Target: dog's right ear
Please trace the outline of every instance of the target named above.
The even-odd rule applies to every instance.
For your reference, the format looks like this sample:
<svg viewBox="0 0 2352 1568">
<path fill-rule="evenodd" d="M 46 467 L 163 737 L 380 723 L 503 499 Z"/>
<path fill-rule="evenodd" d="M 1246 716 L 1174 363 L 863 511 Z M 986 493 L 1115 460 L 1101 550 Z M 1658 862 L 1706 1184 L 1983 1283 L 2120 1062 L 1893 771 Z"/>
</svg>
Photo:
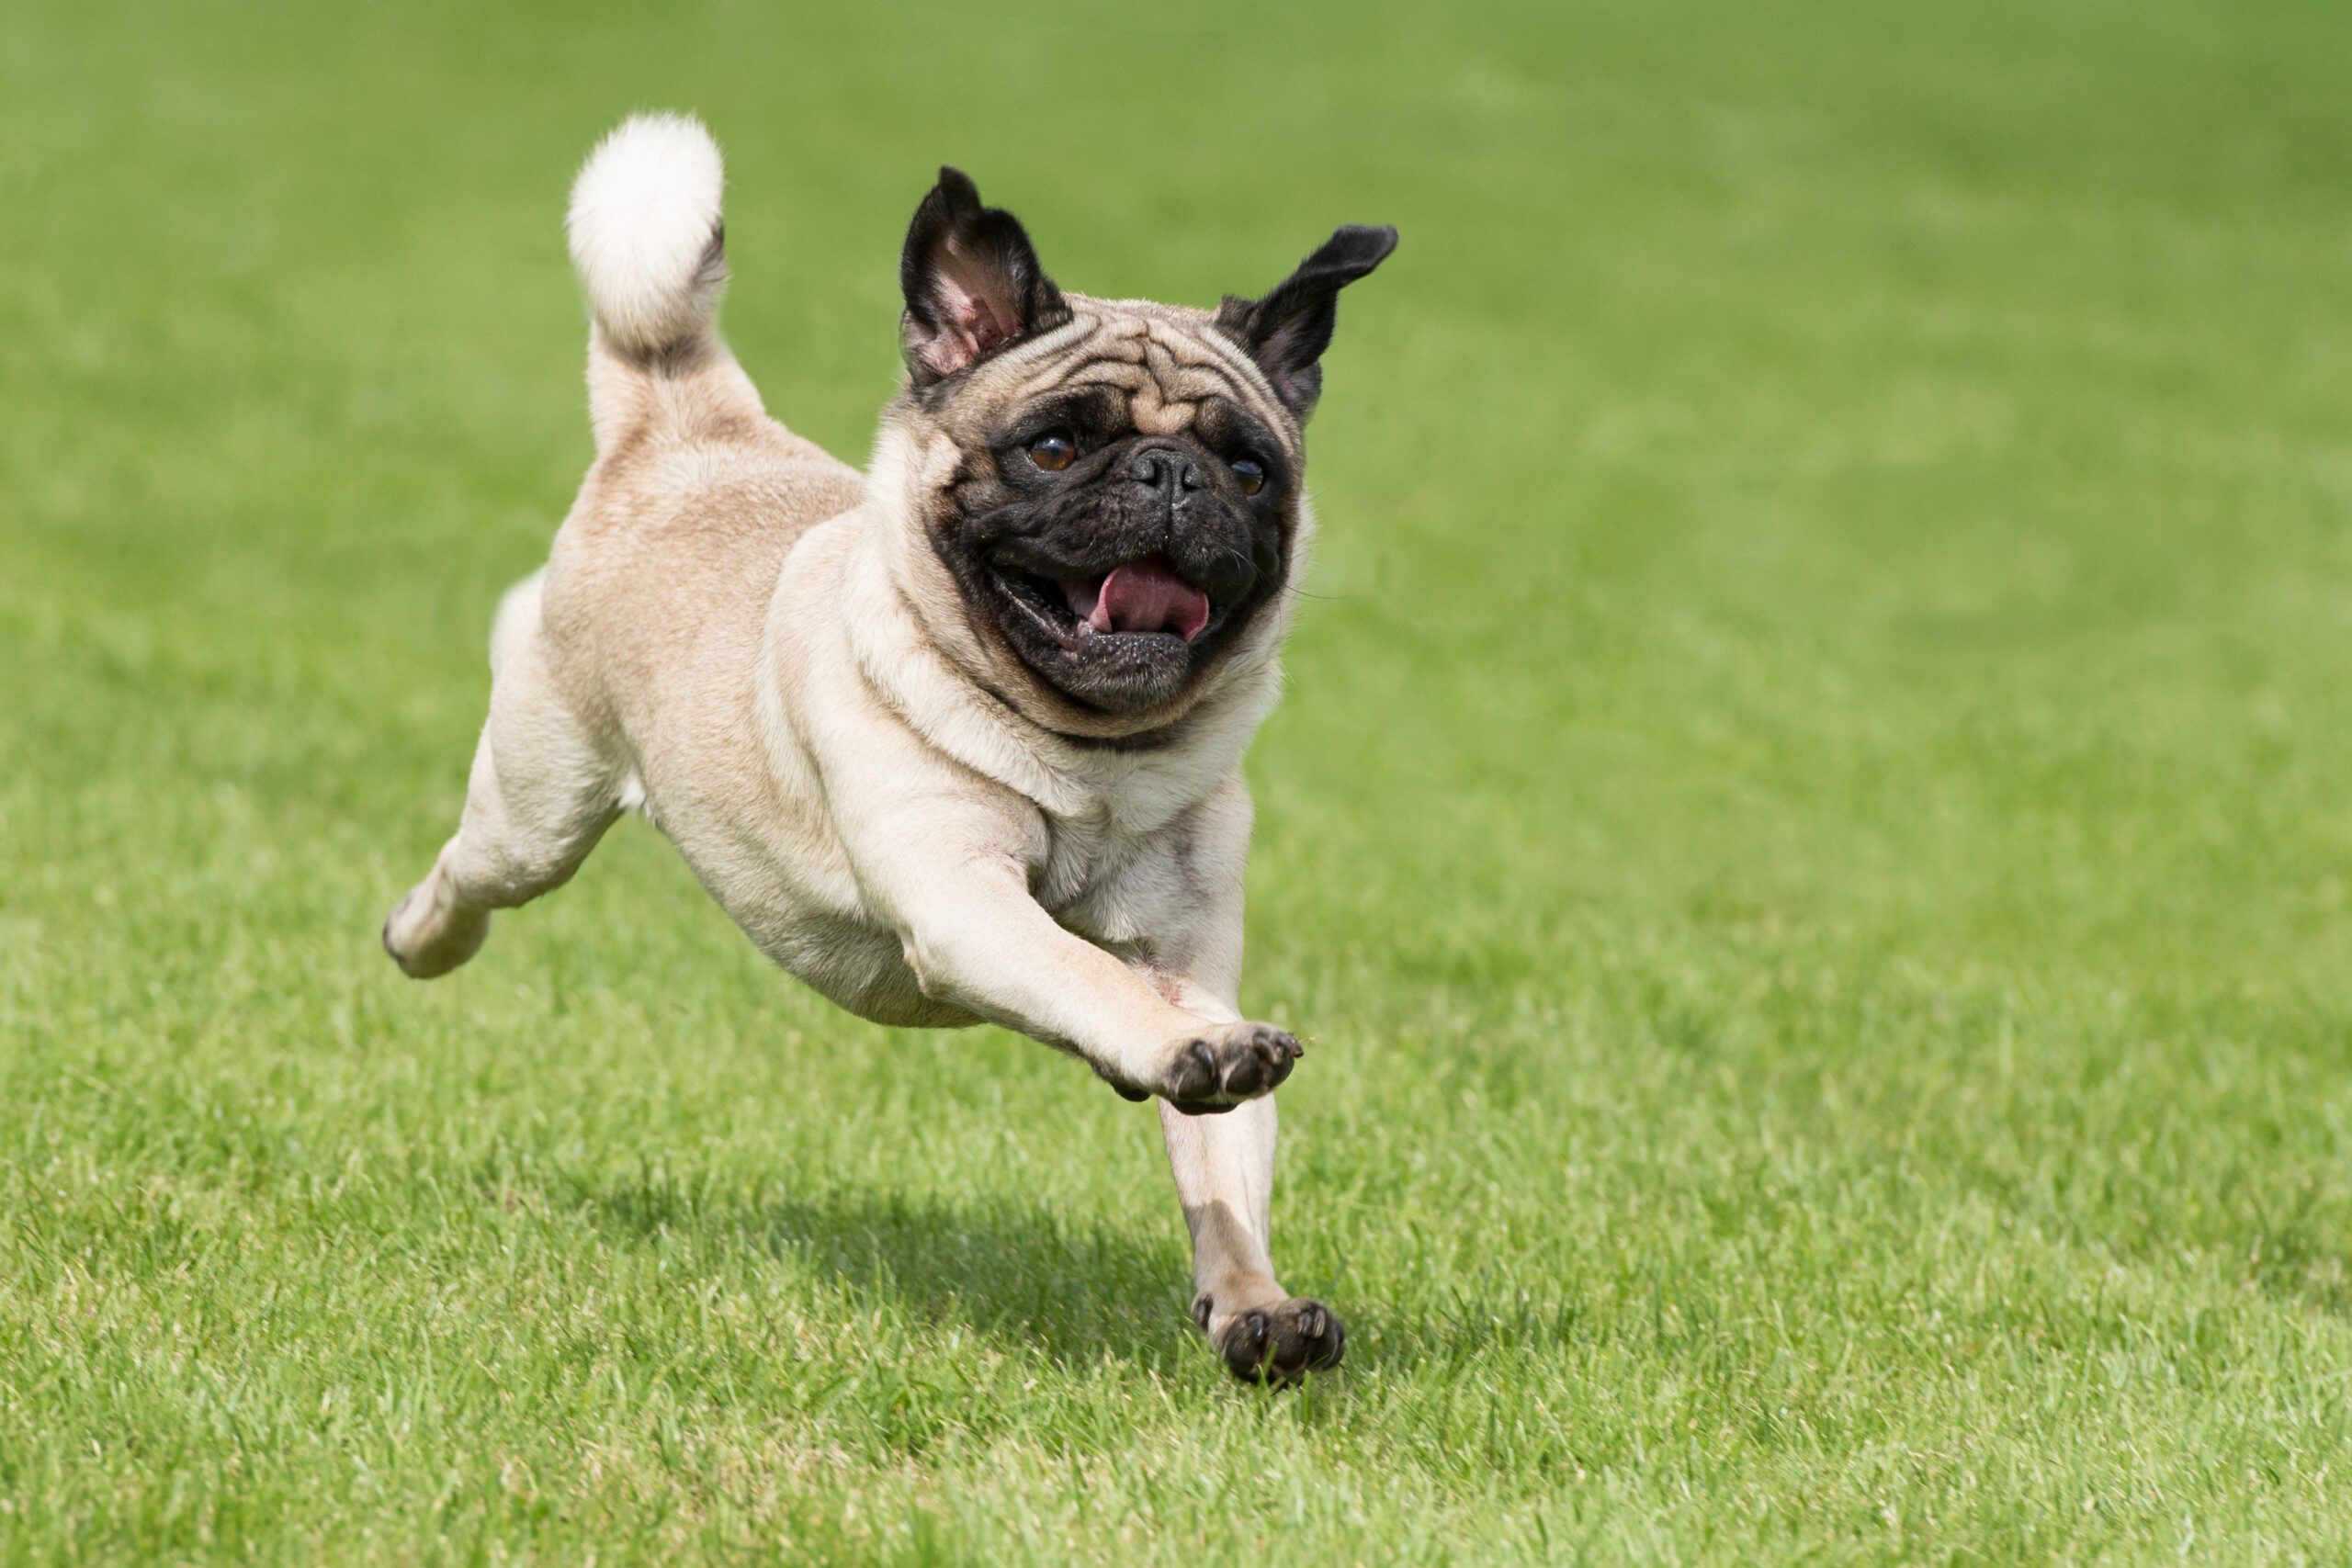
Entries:
<svg viewBox="0 0 2352 1568">
<path fill-rule="evenodd" d="M 921 389 L 965 367 L 1005 344 L 1065 324 L 1072 316 L 1058 288 L 1045 273 L 1020 221 L 1002 209 L 983 208 L 973 182 L 958 169 L 942 167 L 938 183 L 916 210 L 901 254 L 900 278 L 905 303 L 902 329 L 905 354 L 914 385 Z"/>
<path fill-rule="evenodd" d="M 1336 296 L 1340 289 L 1371 273 L 1395 248 L 1398 235 L 1394 227 L 1344 225 L 1271 292 L 1256 301 L 1227 296 L 1215 318 L 1216 325 L 1242 344 L 1261 366 L 1277 396 L 1301 423 L 1308 417 L 1319 396 L 1322 380 L 1320 357 L 1330 343 L 1336 321 Z"/>
</svg>

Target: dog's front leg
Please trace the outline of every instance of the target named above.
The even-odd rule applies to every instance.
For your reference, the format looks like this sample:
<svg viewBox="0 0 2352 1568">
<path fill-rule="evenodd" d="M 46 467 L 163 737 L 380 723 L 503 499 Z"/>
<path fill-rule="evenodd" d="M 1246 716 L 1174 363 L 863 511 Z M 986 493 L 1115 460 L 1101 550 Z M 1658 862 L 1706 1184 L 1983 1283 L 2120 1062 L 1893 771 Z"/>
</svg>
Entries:
<svg viewBox="0 0 2352 1568">
<path fill-rule="evenodd" d="M 1287 1382 L 1338 1364 L 1344 1348 L 1344 1329 L 1338 1316 L 1318 1301 L 1291 1296 L 1274 1277 L 1271 1257 L 1271 1201 L 1277 1129 L 1276 1103 L 1267 1097 L 1216 1117 L 1187 1116 L 1168 1104 L 1159 1109 L 1166 1148 L 1193 1245 L 1194 1318 L 1235 1376 L 1248 1382 Z"/>
<path fill-rule="evenodd" d="M 926 993 L 1081 1055 L 1130 1099 L 1159 1093 L 1164 1141 L 1193 1245 L 1194 1317 L 1235 1375 L 1247 1381 L 1287 1382 L 1340 1361 L 1345 1337 L 1339 1317 L 1319 1302 L 1290 1296 L 1274 1276 L 1271 1258 L 1271 1201 L 1277 1123 L 1272 1088 L 1285 1077 L 1299 1049 L 1284 1032 L 1240 1019 L 1227 969 L 1238 966 L 1238 877 L 1231 942 L 1214 941 L 1227 921 L 1204 921 L 1197 965 L 1132 965 L 1063 929 L 1034 900 L 1016 856 L 967 853 L 950 857 L 947 876 L 933 863 L 918 894 L 900 903 L 908 957 Z M 1201 1092 L 1214 1062 L 1219 1092 Z"/>
<path fill-rule="evenodd" d="M 1271 1202 L 1277 1138 L 1276 1102 L 1268 1097 L 1214 1117 L 1188 1115 L 1165 1103 L 1159 1108 L 1164 1143 L 1193 1247 L 1193 1317 L 1237 1378 L 1283 1383 L 1339 1363 L 1345 1332 L 1338 1316 L 1319 1302 L 1291 1296 L 1275 1276 L 1271 1256 Z M 1237 1019 L 1243 931 L 1243 874 L 1252 816 L 1248 795 L 1238 777 L 1192 813 L 1185 824 L 1199 897 L 1185 919 L 1170 919 L 1163 959 L 1145 968 L 1157 987 L 1185 1010 L 1209 1018 Z"/>
<path fill-rule="evenodd" d="M 933 817 L 879 863 L 868 863 L 876 897 L 899 932 L 905 957 L 925 994 L 1079 1055 L 1119 1091 L 1135 1100 L 1157 1094 L 1191 1114 L 1217 1113 L 1270 1092 L 1287 1077 L 1301 1051 L 1290 1034 L 1272 1025 L 1239 1020 L 1225 1010 L 1203 1017 L 1172 1002 L 1129 964 L 1059 925 L 1033 897 L 1023 859 L 990 836 L 958 831 Z"/>
</svg>

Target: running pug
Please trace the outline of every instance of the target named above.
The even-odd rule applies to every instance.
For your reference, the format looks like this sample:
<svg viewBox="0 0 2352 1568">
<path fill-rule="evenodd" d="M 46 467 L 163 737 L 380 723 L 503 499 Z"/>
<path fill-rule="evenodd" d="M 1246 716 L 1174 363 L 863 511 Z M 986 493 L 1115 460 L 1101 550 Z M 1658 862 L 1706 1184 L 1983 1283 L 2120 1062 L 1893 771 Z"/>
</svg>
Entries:
<svg viewBox="0 0 2352 1568">
<path fill-rule="evenodd" d="M 1276 1089 L 1303 1052 L 1291 1033 L 1239 1014 L 1244 863 L 1252 812 L 1238 763 L 1278 690 L 1278 656 L 1310 531 L 1300 429 L 1317 400 L 1339 291 L 1390 254 L 1393 229 L 1344 227 L 1264 298 L 1204 310 L 1067 294 L 1044 272 L 1021 224 L 949 168 L 916 210 L 900 261 L 907 383 L 886 412 L 865 475 L 775 423 L 713 327 L 724 279 L 718 150 L 694 120 L 651 116 L 627 122 L 594 153 L 574 187 L 567 231 L 592 312 L 588 375 L 596 457 L 543 570 L 505 595 L 492 637 L 492 693 L 459 830 L 384 925 L 384 946 L 410 976 L 442 976 L 478 951 L 492 910 L 518 906 L 566 882 L 619 813 L 639 808 L 673 840 L 711 894 L 771 958 L 854 1014 L 887 1024 L 954 1027 L 992 1021 L 1076 1055 L 1128 1100 L 1154 1098 L 1194 1247 L 1195 1317 L 1237 1376 L 1286 1381 L 1340 1359 L 1340 1320 L 1276 1282 L 1269 1250 Z"/>
</svg>

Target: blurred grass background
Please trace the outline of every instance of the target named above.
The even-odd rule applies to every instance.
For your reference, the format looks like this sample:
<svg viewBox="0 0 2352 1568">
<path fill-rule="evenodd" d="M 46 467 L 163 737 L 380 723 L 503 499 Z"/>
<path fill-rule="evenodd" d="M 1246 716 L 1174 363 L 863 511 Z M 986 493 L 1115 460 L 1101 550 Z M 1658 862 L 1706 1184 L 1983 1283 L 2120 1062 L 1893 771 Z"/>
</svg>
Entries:
<svg viewBox="0 0 2352 1568">
<path fill-rule="evenodd" d="M 1235 1562 L 2322 1560 L 2352 1540 L 2352 12 L 2316 3 L 1648 5 L 896 7 L 18 5 L 0 23 L 0 1560 Z M 1183 1324 L 1185 1248 L 1150 1123 L 1066 1061 L 1009 1036 L 893 1034 L 848 1021 L 763 964 L 640 824 L 446 983 L 407 985 L 375 950 L 376 921 L 453 825 L 487 688 L 481 645 L 498 590 L 536 565 L 587 459 L 581 311 L 560 235 L 568 179 L 596 136 L 640 107 L 700 112 L 729 155 L 728 335 L 780 418 L 854 457 L 895 374 L 895 247 L 940 161 L 1018 212 L 1066 286 L 1199 302 L 1262 289 L 1340 221 L 1396 222 L 1399 254 L 1346 300 L 1311 447 L 1324 527 L 1285 702 L 1258 745 L 1249 1005 L 1318 1042 L 1285 1101 L 1277 1246 L 1286 1280 L 1348 1315 L 1350 1366 L 1298 1397 L 1229 1389 Z"/>
</svg>

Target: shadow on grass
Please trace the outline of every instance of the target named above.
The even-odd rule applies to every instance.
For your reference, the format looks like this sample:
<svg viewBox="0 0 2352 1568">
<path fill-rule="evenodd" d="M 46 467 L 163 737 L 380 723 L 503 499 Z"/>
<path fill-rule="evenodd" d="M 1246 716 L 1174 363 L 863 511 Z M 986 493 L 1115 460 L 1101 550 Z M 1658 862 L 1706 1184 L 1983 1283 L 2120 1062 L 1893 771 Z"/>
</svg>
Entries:
<svg viewBox="0 0 2352 1568">
<path fill-rule="evenodd" d="M 1193 1340 L 1188 1321 L 1189 1262 L 1177 1244 L 1146 1240 L 1101 1224 L 1070 1224 L 1043 1203 L 1000 1196 L 970 1201 L 851 1190 L 806 1196 L 767 1189 L 715 1192 L 650 1169 L 634 1178 L 562 1195 L 616 1244 L 644 1246 L 670 1236 L 689 1242 L 706 1269 L 724 1269 L 730 1251 L 782 1259 L 845 1285 L 866 1308 L 902 1313 L 912 1324 L 961 1322 L 980 1334 L 1039 1351 L 1068 1368 L 1112 1359 L 1171 1374 L 1208 1357 Z"/>
</svg>

